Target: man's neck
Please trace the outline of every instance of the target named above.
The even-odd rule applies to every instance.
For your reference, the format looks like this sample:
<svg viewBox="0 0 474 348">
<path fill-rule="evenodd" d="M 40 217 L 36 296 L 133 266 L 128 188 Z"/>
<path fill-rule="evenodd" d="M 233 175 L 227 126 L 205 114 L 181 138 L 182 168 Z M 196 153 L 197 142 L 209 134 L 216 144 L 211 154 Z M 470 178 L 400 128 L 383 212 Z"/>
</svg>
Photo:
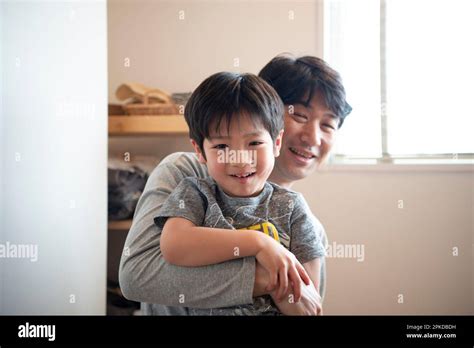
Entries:
<svg viewBox="0 0 474 348">
<path fill-rule="evenodd" d="M 290 190 L 294 182 L 286 179 L 280 175 L 279 174 L 275 169 L 267 180 L 270 181 L 282 187 Z"/>
</svg>

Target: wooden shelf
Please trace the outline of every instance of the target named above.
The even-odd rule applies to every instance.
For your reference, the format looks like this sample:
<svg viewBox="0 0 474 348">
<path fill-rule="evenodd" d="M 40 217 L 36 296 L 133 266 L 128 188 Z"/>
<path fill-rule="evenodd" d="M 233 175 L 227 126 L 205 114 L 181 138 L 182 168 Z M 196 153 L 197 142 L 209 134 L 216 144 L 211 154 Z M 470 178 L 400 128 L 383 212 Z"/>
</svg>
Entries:
<svg viewBox="0 0 474 348">
<path fill-rule="evenodd" d="M 189 131 L 183 115 L 177 115 L 135 116 L 127 116 L 121 115 L 119 116 L 108 116 L 109 135 L 121 136 L 134 135 L 164 135 L 168 134 L 172 135 L 181 134 L 188 134 Z"/>
<path fill-rule="evenodd" d="M 131 227 L 132 223 L 132 220 L 118 220 L 114 221 L 109 221 L 108 224 L 108 229 L 111 230 L 124 230 L 128 231 Z"/>
</svg>

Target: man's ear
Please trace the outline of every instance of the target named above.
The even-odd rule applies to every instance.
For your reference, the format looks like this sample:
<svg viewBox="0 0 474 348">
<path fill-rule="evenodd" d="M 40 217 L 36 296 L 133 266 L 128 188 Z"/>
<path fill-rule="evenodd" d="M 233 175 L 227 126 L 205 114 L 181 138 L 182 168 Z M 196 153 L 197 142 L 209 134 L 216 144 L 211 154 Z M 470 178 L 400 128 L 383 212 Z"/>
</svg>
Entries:
<svg viewBox="0 0 474 348">
<path fill-rule="evenodd" d="M 275 140 L 274 149 L 274 153 L 275 157 L 278 157 L 280 155 L 280 151 L 282 144 L 282 139 L 284 131 L 285 130 L 281 130 L 279 134 Z"/>
<path fill-rule="evenodd" d="M 203 164 L 206 164 L 206 160 L 203 155 L 203 154 L 199 146 L 194 139 L 190 139 L 190 141 L 198 157 L 199 162 Z"/>
</svg>

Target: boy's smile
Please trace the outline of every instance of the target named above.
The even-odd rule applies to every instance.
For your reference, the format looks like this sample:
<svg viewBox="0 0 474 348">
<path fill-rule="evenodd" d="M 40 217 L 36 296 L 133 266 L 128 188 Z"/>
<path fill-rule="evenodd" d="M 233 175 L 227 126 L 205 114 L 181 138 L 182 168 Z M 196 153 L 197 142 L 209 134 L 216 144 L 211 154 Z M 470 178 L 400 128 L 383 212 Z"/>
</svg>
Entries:
<svg viewBox="0 0 474 348">
<path fill-rule="evenodd" d="M 198 155 L 199 161 L 206 164 L 210 175 L 224 192 L 230 196 L 237 197 L 248 197 L 257 196 L 262 190 L 274 167 L 275 158 L 279 155 L 281 144 L 282 130 L 274 143 L 269 132 L 261 125 L 254 123 L 248 115 L 234 115 L 228 131 L 226 119 L 222 119 L 218 131 L 214 124 L 210 125 L 210 136 L 203 141 L 203 149 L 205 158 L 196 143 L 192 139 L 191 141 Z"/>
</svg>

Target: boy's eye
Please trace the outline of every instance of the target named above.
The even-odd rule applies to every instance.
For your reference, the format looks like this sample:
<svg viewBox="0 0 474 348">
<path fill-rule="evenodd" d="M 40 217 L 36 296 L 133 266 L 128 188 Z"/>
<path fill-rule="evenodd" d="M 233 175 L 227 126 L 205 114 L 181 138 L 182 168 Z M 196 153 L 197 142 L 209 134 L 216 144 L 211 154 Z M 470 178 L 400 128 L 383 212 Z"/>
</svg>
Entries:
<svg viewBox="0 0 474 348">
<path fill-rule="evenodd" d="M 251 146 L 255 146 L 263 144 L 263 142 L 259 141 L 254 141 L 250 143 Z"/>
<path fill-rule="evenodd" d="M 223 149 L 229 145 L 223 144 L 219 144 L 215 146 L 212 148 L 219 149 Z"/>
</svg>

